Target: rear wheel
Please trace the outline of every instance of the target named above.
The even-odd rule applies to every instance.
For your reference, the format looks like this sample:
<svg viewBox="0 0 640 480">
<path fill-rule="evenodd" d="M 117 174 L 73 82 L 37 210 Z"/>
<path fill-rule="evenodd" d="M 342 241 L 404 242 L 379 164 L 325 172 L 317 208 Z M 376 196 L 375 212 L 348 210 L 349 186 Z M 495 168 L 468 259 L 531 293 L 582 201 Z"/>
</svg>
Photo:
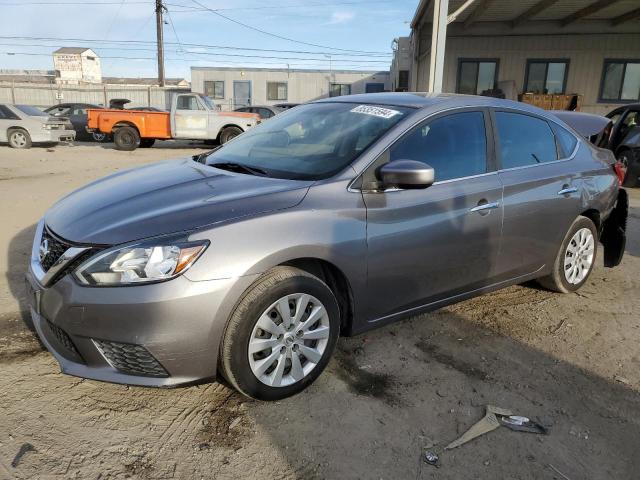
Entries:
<svg viewBox="0 0 640 480">
<path fill-rule="evenodd" d="M 243 130 L 238 127 L 232 126 L 224 128 L 220 135 L 220 144 L 224 144 L 230 140 L 243 133 Z"/>
<path fill-rule="evenodd" d="M 114 134 L 114 142 L 117 150 L 130 151 L 137 149 L 140 144 L 140 136 L 138 132 L 135 128 L 128 126 L 124 126 L 117 129 Z"/>
<path fill-rule="evenodd" d="M 154 145 L 155 141 L 155 139 L 151 138 L 145 138 L 140 140 L 140 147 L 143 148 L 150 148 Z"/>
<path fill-rule="evenodd" d="M 576 291 L 586 282 L 593 268 L 596 256 L 598 235 L 594 223 L 588 218 L 581 216 L 574 221 L 566 235 L 556 257 L 551 274 L 538 280 L 541 285 L 548 289 L 563 293 L 568 293 Z"/>
<path fill-rule="evenodd" d="M 248 397 L 264 400 L 278 400 L 298 393 L 311 384 L 321 373 L 329 361 L 337 340 L 340 324 L 338 304 L 334 295 L 327 285 L 316 277 L 304 271 L 290 267 L 277 267 L 266 274 L 251 287 L 238 304 L 227 325 L 221 347 L 221 363 L 224 376 L 235 388 Z"/>
<path fill-rule="evenodd" d="M 10 147 L 18 149 L 27 149 L 32 146 L 32 142 L 29 134 L 26 130 L 22 129 L 13 129 L 8 132 L 8 140 Z"/>
</svg>

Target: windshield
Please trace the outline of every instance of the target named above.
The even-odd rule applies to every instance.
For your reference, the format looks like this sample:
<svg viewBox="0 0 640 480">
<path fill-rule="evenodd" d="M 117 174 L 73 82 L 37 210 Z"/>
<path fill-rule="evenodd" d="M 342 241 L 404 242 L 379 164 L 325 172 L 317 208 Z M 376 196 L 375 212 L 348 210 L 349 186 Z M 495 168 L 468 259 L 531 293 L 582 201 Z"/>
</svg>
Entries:
<svg viewBox="0 0 640 480">
<path fill-rule="evenodd" d="M 18 109 L 25 114 L 29 116 L 49 116 L 48 114 L 42 111 L 35 107 L 27 105 L 16 105 L 17 110 Z"/>
<path fill-rule="evenodd" d="M 208 165 L 237 163 L 263 172 L 268 176 L 281 178 L 313 180 L 331 177 L 353 162 L 360 154 L 407 114 L 411 110 L 403 107 L 385 107 L 347 103 L 317 103 L 300 106 L 278 115 L 252 129 L 210 154 L 206 161 Z"/>
<path fill-rule="evenodd" d="M 217 108 L 214 103 L 210 98 L 210 97 L 202 95 L 201 97 L 207 107 L 211 110 L 217 110 Z"/>
</svg>

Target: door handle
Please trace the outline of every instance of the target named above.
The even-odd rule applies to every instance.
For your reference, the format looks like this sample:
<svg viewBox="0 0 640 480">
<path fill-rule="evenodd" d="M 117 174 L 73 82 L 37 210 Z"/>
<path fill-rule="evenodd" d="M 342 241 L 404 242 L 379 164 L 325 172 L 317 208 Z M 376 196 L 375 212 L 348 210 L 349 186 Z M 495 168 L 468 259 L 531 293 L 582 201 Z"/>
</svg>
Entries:
<svg viewBox="0 0 640 480">
<path fill-rule="evenodd" d="M 494 209 L 499 208 L 500 204 L 499 202 L 493 202 L 489 203 L 482 203 L 477 205 L 477 206 L 470 209 L 469 212 L 473 213 L 476 212 L 482 212 L 482 211 Z"/>
<path fill-rule="evenodd" d="M 566 186 L 556 193 L 559 195 L 565 195 L 577 192 L 578 191 L 577 187 L 572 187 Z"/>
</svg>

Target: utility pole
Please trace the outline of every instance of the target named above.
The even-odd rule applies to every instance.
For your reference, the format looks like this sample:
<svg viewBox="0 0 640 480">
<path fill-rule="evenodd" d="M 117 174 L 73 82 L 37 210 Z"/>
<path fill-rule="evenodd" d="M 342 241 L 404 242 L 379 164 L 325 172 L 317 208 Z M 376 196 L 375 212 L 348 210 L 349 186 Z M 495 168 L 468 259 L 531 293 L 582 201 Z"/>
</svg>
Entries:
<svg viewBox="0 0 640 480">
<path fill-rule="evenodd" d="M 163 29 L 164 22 L 163 19 L 163 14 L 164 6 L 161 0 L 156 0 L 155 3 L 156 20 L 157 38 L 157 49 L 158 71 L 158 82 L 161 87 L 165 87 L 164 58 Z"/>
</svg>

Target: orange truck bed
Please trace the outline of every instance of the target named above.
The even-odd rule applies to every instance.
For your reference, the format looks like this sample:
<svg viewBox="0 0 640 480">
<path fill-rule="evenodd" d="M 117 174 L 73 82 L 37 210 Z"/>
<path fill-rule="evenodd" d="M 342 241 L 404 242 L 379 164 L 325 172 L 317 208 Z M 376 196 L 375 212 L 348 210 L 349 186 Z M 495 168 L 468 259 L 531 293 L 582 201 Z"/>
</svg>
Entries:
<svg viewBox="0 0 640 480">
<path fill-rule="evenodd" d="M 130 110 L 108 109 L 88 109 L 88 115 L 87 128 L 91 130 L 98 131 L 108 134 L 112 132 L 114 125 L 130 124 L 135 126 L 139 132 L 141 138 L 171 139 L 170 112 L 164 112 L 142 111 Z"/>
</svg>

